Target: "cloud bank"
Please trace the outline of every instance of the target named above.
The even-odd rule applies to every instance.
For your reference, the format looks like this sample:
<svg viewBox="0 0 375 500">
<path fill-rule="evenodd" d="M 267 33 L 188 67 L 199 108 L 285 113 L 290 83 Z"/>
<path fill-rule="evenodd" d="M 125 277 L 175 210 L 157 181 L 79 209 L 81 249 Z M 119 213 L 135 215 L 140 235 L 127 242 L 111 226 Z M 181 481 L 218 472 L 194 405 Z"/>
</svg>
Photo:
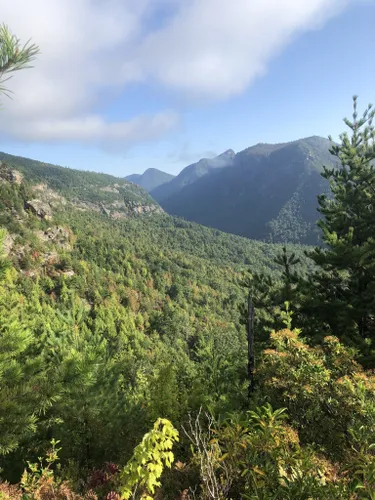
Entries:
<svg viewBox="0 0 375 500">
<path fill-rule="evenodd" d="M 13 101 L 5 102 L 0 117 L 0 132 L 23 141 L 74 141 L 104 145 L 126 145 L 157 139 L 175 127 L 178 120 L 176 114 L 168 110 L 161 110 L 156 116 L 130 116 L 124 109 L 125 120 L 114 123 L 103 117 L 99 111 L 103 94 L 107 100 L 132 83 L 153 84 L 190 98 L 209 100 L 227 99 L 245 91 L 257 77 L 265 72 L 271 59 L 299 34 L 307 30 L 318 28 L 347 5 L 350 0 L 110 0 L 103 1 L 94 0 L 2 0 L 0 21 L 7 23 L 22 41 L 31 38 L 40 46 L 42 51 L 33 69 L 18 73 L 10 83 L 14 94 Z"/>
</svg>

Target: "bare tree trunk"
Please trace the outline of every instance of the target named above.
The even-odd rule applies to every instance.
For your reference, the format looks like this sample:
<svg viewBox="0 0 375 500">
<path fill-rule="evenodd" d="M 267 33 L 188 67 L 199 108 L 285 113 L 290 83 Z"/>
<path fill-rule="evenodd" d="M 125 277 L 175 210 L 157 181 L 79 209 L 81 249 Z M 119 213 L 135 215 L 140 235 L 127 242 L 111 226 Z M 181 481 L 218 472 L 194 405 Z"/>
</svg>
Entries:
<svg viewBox="0 0 375 500">
<path fill-rule="evenodd" d="M 252 301 L 251 291 L 249 291 L 248 300 L 248 332 L 247 336 L 248 346 L 248 378 L 249 382 L 248 391 L 248 395 L 249 401 L 255 388 L 254 371 L 255 367 L 254 344 L 254 307 Z"/>
</svg>

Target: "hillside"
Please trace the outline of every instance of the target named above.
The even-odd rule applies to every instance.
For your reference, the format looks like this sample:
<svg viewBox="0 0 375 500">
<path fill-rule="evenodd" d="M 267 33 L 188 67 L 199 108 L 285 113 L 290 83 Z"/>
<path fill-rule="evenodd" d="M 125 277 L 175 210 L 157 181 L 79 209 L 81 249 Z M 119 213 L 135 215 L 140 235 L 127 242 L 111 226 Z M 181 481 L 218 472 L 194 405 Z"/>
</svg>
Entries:
<svg viewBox="0 0 375 500">
<path fill-rule="evenodd" d="M 255 265 L 257 270 L 269 268 L 274 268 L 273 259 L 281 250 L 281 245 L 270 245 L 229 234 L 165 214 L 161 209 L 143 189 L 129 182 L 104 174 L 76 170 L 0 153 L 0 183 L 1 195 L 0 208 L 0 223 L 12 233 L 17 226 L 19 234 L 23 234 L 25 229 L 30 223 L 42 226 L 51 225 L 54 219 L 75 228 L 77 224 L 81 231 L 91 233 L 92 229 L 101 227 L 112 235 L 107 238 L 131 241 L 135 248 L 137 244 L 137 238 L 147 241 L 147 246 L 166 252 L 177 252 L 191 257 L 231 265 Z M 92 222 L 87 226 L 79 221 L 88 219 Z M 302 248 L 295 247 L 295 251 L 302 254 Z M 141 217 L 144 213 L 147 217 Z"/>
<path fill-rule="evenodd" d="M 194 178 L 188 183 L 183 183 L 188 167 L 172 181 L 150 193 L 168 213 L 180 216 L 190 220 L 228 232 L 259 240 L 282 242 L 314 243 L 319 239 L 315 224 L 318 217 L 317 206 L 317 195 L 328 191 L 328 184 L 321 176 L 322 166 L 332 164 L 332 159 L 329 153 L 329 141 L 319 137 L 313 137 L 288 143 L 272 145 L 259 144 L 230 157 L 228 165 L 224 165 L 219 169 L 207 169 L 203 175 Z"/>
<path fill-rule="evenodd" d="M 172 180 L 174 177 L 173 175 L 159 170 L 155 168 L 149 168 L 142 174 L 133 174 L 125 177 L 125 179 L 131 182 L 140 186 L 148 192 L 149 192 L 162 185 Z"/>
<path fill-rule="evenodd" d="M 162 211 L 159 205 L 140 187 L 128 181 L 105 174 L 71 169 L 7 154 L 0 152 L 0 161 L 3 165 L 4 173 L 7 168 L 15 169 L 26 182 L 34 185 L 33 199 L 39 203 L 45 203 L 45 209 L 49 211 L 48 206 L 59 205 L 67 203 L 82 210 L 93 210 L 97 212 L 102 212 L 114 219 L 119 219 L 138 214 Z"/>
<path fill-rule="evenodd" d="M 357 350 L 348 349 L 337 337 L 360 349 L 360 354 L 373 369 L 372 338 L 359 337 L 351 322 L 335 324 L 337 308 L 352 315 L 353 308 L 342 306 L 334 294 L 341 291 L 337 270 L 324 271 L 321 283 L 317 265 L 310 275 L 303 246 L 261 243 L 209 228 L 162 213 L 143 190 L 111 177 L 42 164 L 29 160 L 4 157 L 0 166 L 0 428 L 0 497 L 6 500 L 38 499 L 116 500 L 129 497 L 141 487 L 139 496 L 165 500 L 190 499 L 189 491 L 205 491 L 207 454 L 199 446 L 203 443 L 217 462 L 212 477 L 228 491 L 228 495 L 213 497 L 240 499 L 246 496 L 268 498 L 366 498 L 373 490 L 373 452 L 368 443 L 373 441 L 375 375 L 358 364 Z M 373 271 L 373 261 L 366 260 L 373 246 L 371 213 L 368 209 L 368 172 L 355 194 L 363 199 L 360 224 L 369 235 L 369 246 L 364 246 L 365 277 Z M 249 372 L 248 291 L 255 307 L 254 332 L 256 372 Z M 157 207 L 148 211 L 123 211 L 123 217 L 112 217 L 110 196 L 119 196 L 127 208 L 135 196 L 142 207 Z M 319 261 L 333 254 L 315 249 Z M 264 156 L 264 145 L 247 154 Z M 365 495 L 355 495 L 360 479 Z M 269 157 L 286 150 L 284 146 L 269 153 Z M 331 291 L 330 271 L 337 288 Z M 373 308 L 365 311 L 373 320 Z M 292 330 L 292 322 L 303 329 Z M 347 281 L 341 290 L 348 292 Z M 355 298 L 359 288 L 352 288 Z"/>
</svg>

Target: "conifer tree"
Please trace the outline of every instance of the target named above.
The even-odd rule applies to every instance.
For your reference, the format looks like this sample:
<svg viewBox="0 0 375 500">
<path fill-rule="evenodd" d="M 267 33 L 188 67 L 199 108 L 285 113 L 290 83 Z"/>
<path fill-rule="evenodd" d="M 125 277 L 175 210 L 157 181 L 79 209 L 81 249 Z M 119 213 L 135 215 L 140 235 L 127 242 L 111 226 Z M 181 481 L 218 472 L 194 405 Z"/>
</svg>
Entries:
<svg viewBox="0 0 375 500">
<path fill-rule="evenodd" d="M 11 33 L 6 24 L 0 25 L 0 94 L 4 94 L 9 95 L 9 90 L 2 85 L 12 76 L 8 76 L 12 73 L 19 70 L 28 68 L 31 63 L 39 52 L 38 46 L 29 42 L 31 41 L 26 42 L 22 47 L 20 40 L 15 35 Z"/>
<path fill-rule="evenodd" d="M 375 173 L 374 164 L 375 152 L 373 119 L 375 115 L 375 111 L 370 104 L 361 117 L 357 114 L 357 96 L 353 97 L 353 120 L 343 120 L 351 132 L 340 134 L 340 143 L 332 145 L 330 152 L 338 161 L 337 166 L 330 168 L 324 167 L 323 176 L 330 182 L 332 197 L 325 195 L 318 196 L 319 210 L 323 217 L 318 224 L 322 230 L 325 247 L 318 247 L 310 255 L 319 268 L 314 278 L 313 289 L 309 295 L 307 308 L 312 316 L 318 317 L 331 327 L 338 336 L 345 336 L 355 342 L 361 339 L 371 338 L 375 343 Z"/>
<path fill-rule="evenodd" d="M 0 256 L 0 269 L 2 276 L 0 276 L 0 457 L 14 450 L 19 446 L 20 442 L 34 433 L 37 427 L 38 415 L 50 404 L 44 390 L 46 383 L 39 356 L 34 357 L 28 355 L 33 345 L 34 340 L 20 305 L 20 296 L 12 289 L 11 280 L 7 280 L 5 268 L 9 266 L 5 258 Z M 5 231 L 0 231 L 0 251 L 5 235 Z"/>
<path fill-rule="evenodd" d="M 37 429 L 38 416 L 50 403 L 44 391 L 46 381 L 39 356 L 29 358 L 28 353 L 35 341 L 27 323 L 20 320 L 22 316 L 19 297 L 11 293 L 6 282 L 6 271 L 10 266 L 8 261 L 3 254 L 3 246 L 6 234 L 0 228 L 0 457 L 13 451 L 20 445 L 21 441 L 33 434 Z M 9 90 L 2 85 L 10 78 L 10 73 L 26 68 L 39 52 L 39 48 L 29 42 L 22 46 L 19 39 L 10 32 L 6 25 L 0 25 L 0 94 L 9 95 Z"/>
</svg>

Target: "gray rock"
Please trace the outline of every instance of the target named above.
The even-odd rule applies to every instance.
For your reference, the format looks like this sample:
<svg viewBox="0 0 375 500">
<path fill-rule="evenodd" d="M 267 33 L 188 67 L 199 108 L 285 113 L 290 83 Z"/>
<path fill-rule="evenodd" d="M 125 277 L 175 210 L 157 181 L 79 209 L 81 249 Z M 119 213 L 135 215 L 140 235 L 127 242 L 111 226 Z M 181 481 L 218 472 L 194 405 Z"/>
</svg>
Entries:
<svg viewBox="0 0 375 500">
<path fill-rule="evenodd" d="M 70 250 L 71 248 L 70 239 L 71 241 L 71 234 L 69 230 L 60 226 L 55 227 L 47 229 L 46 231 L 37 231 L 37 235 L 42 241 L 49 242 L 53 243 L 59 247 L 66 250 Z"/>
<path fill-rule="evenodd" d="M 32 200 L 28 201 L 25 204 L 25 208 L 30 210 L 33 214 L 42 219 L 50 220 L 52 217 L 52 211 L 50 205 L 37 199 Z"/>
<path fill-rule="evenodd" d="M 23 175 L 19 172 L 16 170 L 12 169 L 6 164 L 0 161 L 0 178 L 8 182 L 18 184 L 18 185 L 22 183 L 23 179 Z"/>
<path fill-rule="evenodd" d="M 14 238 L 12 235 L 8 234 L 6 234 L 5 239 L 3 245 L 3 251 L 7 257 L 9 255 L 12 249 L 14 242 Z"/>
</svg>

